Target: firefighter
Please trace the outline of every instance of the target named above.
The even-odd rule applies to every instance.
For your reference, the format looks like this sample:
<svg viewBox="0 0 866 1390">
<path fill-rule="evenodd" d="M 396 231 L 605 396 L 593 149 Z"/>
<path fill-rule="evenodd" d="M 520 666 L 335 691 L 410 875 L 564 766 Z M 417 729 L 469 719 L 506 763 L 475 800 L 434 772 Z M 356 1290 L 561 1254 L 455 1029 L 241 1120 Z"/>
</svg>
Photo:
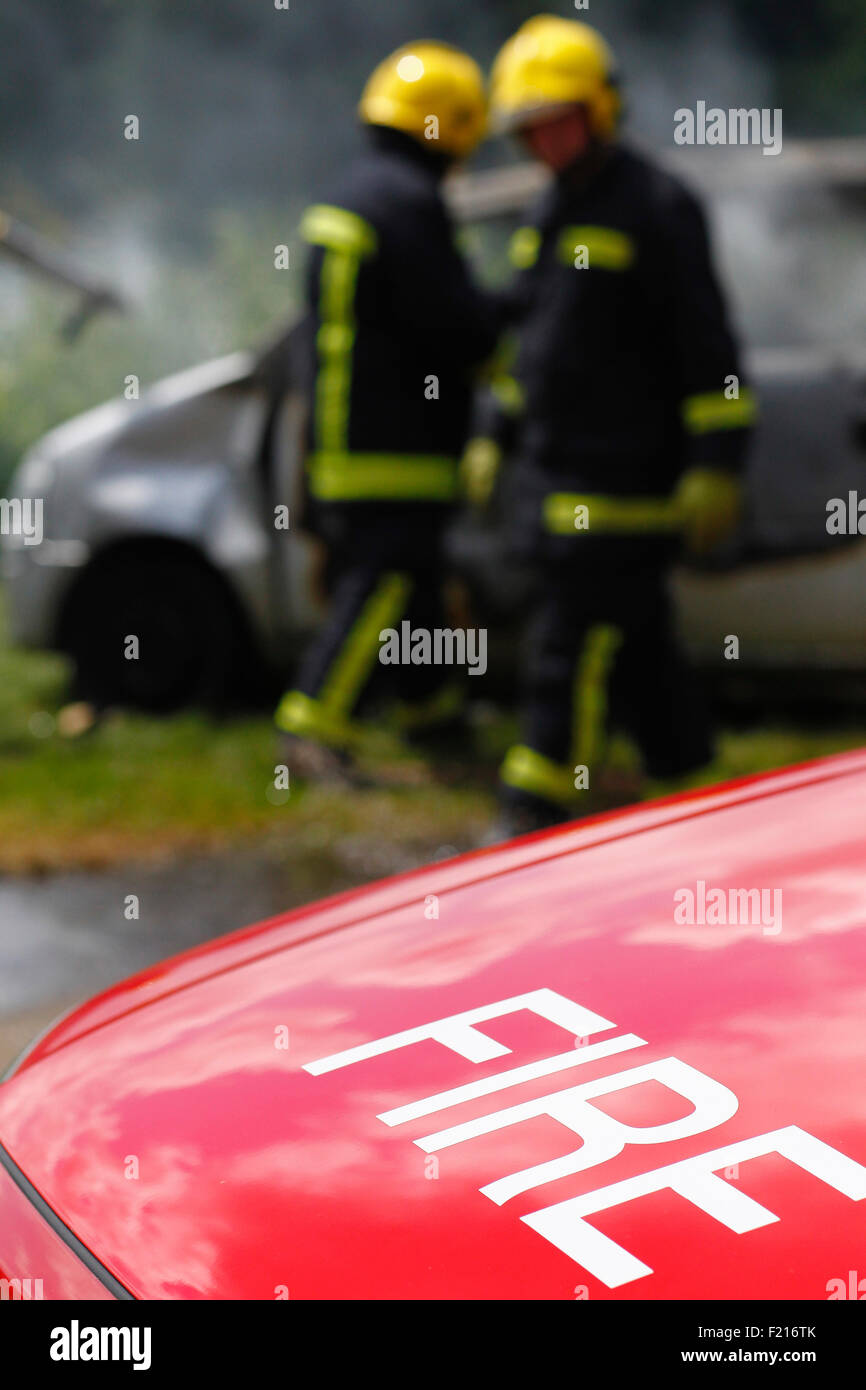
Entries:
<svg viewBox="0 0 866 1390">
<path fill-rule="evenodd" d="M 499 53 L 491 76 L 491 119 L 511 131 L 554 175 L 534 215 L 512 240 L 512 257 L 518 268 L 511 299 L 521 327 L 515 374 L 523 414 L 509 417 L 514 461 L 510 509 L 515 542 L 534 567 L 538 586 L 530 621 L 522 733 L 500 768 L 508 828 L 516 832 L 568 817 L 601 762 L 607 725 L 613 720 L 633 734 L 651 779 L 684 779 L 712 760 L 711 733 L 676 641 L 665 580 L 683 540 L 692 553 L 704 554 L 730 533 L 740 513 L 740 471 L 755 406 L 745 381 L 712 262 L 702 207 L 684 185 L 618 139 L 621 99 L 613 54 L 599 34 L 581 22 L 543 15 L 527 21 Z M 490 485 L 490 440 L 469 446 L 483 492 Z"/>
<path fill-rule="evenodd" d="M 441 666 L 381 666 L 380 633 L 408 619 L 414 629 L 441 626 L 442 531 L 458 494 L 458 464 L 468 429 L 475 370 L 492 354 L 499 331 L 499 309 L 472 282 L 457 247 L 439 185 L 447 169 L 473 151 L 486 126 L 486 98 L 481 71 L 467 55 L 442 43 L 426 41 L 407 45 L 388 57 L 371 75 L 359 103 L 366 147 L 326 201 L 306 209 L 301 230 L 310 247 L 301 358 L 308 398 L 307 525 L 326 545 L 331 617 L 302 659 L 294 687 L 285 694 L 275 715 L 293 765 L 301 774 L 328 780 L 354 780 L 354 754 L 365 745 L 366 729 L 357 709 L 375 674 L 394 673 L 402 728 L 411 729 L 448 718 L 455 711 L 460 691 L 444 680 Z"/>
</svg>

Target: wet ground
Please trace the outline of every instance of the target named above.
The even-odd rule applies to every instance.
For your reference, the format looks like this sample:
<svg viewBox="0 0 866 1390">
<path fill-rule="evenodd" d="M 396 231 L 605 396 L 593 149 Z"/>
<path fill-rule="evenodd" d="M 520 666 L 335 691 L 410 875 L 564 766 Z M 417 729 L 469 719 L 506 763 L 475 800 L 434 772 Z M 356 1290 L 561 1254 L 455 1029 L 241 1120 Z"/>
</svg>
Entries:
<svg viewBox="0 0 866 1390">
<path fill-rule="evenodd" d="M 110 872 L 61 874 L 37 878 L 0 880 L 0 1065 L 63 1009 L 156 960 L 294 905 L 287 879 L 264 854 L 200 858 L 158 866 L 130 866 Z M 130 894 L 138 898 L 138 919 L 127 916 Z"/>
<path fill-rule="evenodd" d="M 301 854 L 286 856 L 285 846 L 263 846 L 221 855 L 202 855 L 161 864 L 128 865 L 111 871 L 67 873 L 28 878 L 0 878 L 0 1071 L 40 1031 L 64 1010 L 147 965 L 219 935 L 324 896 L 439 858 L 446 858 L 470 845 L 389 846 L 363 836 L 345 836 L 336 844 L 304 844 Z M 133 895 L 138 901 L 138 917 L 129 901 Z"/>
</svg>

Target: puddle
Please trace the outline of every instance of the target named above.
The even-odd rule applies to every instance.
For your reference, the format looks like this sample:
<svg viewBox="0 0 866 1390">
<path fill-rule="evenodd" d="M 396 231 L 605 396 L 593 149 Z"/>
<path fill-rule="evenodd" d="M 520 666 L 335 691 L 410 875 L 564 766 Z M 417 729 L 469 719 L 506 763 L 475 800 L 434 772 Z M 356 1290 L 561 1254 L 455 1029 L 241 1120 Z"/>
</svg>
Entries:
<svg viewBox="0 0 866 1390">
<path fill-rule="evenodd" d="M 336 846 L 302 845 L 292 857 L 268 848 L 186 858 L 166 864 L 131 865 L 99 872 L 73 872 L 28 879 L 0 878 L 0 1022 L 49 1007 L 56 1001 L 83 999 L 154 962 L 235 929 L 317 899 L 411 867 L 453 855 L 469 844 L 416 847 L 374 844 L 364 836 L 347 836 Z M 128 917 L 130 895 L 138 899 L 138 919 Z"/>
</svg>

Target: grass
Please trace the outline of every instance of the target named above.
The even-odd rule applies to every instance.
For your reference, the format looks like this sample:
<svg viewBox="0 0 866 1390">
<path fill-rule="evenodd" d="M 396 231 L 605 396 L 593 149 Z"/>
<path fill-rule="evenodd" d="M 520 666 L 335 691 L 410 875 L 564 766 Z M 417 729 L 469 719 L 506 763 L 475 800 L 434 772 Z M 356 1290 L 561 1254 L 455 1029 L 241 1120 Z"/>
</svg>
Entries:
<svg viewBox="0 0 866 1390">
<path fill-rule="evenodd" d="M 482 752 L 476 766 L 452 768 L 445 783 L 418 763 L 401 765 L 419 779 L 397 788 L 347 792 L 321 788 L 274 792 L 276 743 L 268 714 L 218 722 L 194 712 L 159 720 L 122 712 L 109 713 L 93 730 L 74 739 L 61 735 L 56 719 L 65 702 L 68 674 L 64 661 L 57 656 L 13 650 L 0 632 L 0 873 L 33 873 L 65 868 L 94 868 L 137 858 L 161 858 L 192 850 L 219 850 L 268 839 L 281 857 L 352 857 L 374 877 L 477 841 L 494 812 L 493 771 L 514 727 L 511 718 L 490 716 L 478 744 Z M 734 777 L 866 743 L 866 728 L 801 730 L 782 726 L 721 733 L 716 771 L 719 777 Z M 634 754 L 620 742 L 617 761 L 627 767 Z M 401 771 L 399 759 L 390 757 L 392 771 Z"/>
<path fill-rule="evenodd" d="M 36 872 L 71 867 L 97 867 L 136 857 L 164 857 L 183 850 L 218 849 L 267 836 L 284 837 L 296 850 L 319 852 L 328 841 L 363 834 L 372 844 L 392 840 L 403 846 L 465 843 L 467 832 L 479 832 L 490 810 L 490 796 L 478 787 L 468 789 L 430 784 L 348 794 L 319 787 L 279 794 L 273 787 L 277 745 L 268 715 L 218 721 L 193 712 L 162 720 L 119 711 L 110 713 L 91 731 L 76 738 L 63 737 L 56 722 L 66 698 L 68 671 L 61 657 L 12 650 L 0 631 L 0 873 Z"/>
</svg>

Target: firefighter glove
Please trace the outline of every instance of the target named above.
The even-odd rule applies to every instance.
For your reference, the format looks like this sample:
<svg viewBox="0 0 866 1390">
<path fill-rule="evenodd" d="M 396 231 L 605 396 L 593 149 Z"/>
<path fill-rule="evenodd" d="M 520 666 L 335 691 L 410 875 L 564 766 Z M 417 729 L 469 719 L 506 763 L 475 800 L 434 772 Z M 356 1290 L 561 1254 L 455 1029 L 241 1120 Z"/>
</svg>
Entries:
<svg viewBox="0 0 866 1390">
<path fill-rule="evenodd" d="M 486 507 L 493 491 L 501 461 L 502 453 L 500 446 L 492 439 L 484 437 L 476 437 L 467 444 L 460 466 L 461 483 L 463 494 L 472 506 L 480 510 Z"/>
<path fill-rule="evenodd" d="M 707 554 L 732 533 L 740 517 L 742 505 L 742 491 L 740 479 L 725 470 L 697 466 L 688 470 L 681 478 L 674 494 L 674 505 L 679 517 L 687 549 L 697 556 Z"/>
</svg>

